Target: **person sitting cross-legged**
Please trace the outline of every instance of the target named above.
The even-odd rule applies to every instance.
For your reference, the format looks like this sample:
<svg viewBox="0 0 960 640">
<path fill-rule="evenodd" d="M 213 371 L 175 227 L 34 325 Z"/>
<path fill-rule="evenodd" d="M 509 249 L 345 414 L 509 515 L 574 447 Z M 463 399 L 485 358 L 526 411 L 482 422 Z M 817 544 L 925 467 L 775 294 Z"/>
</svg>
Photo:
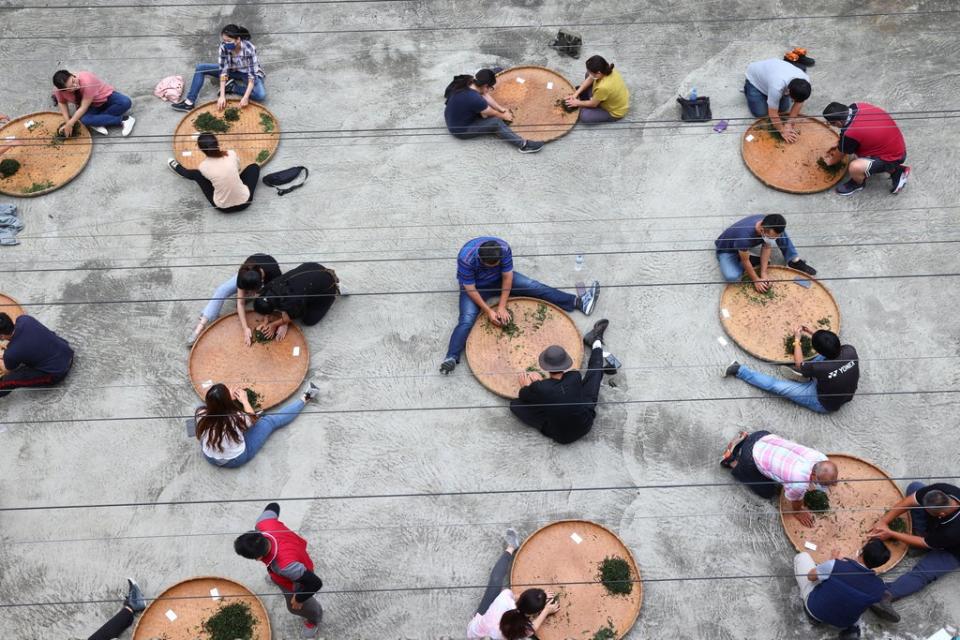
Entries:
<svg viewBox="0 0 960 640">
<path fill-rule="evenodd" d="M 800 596 L 805 610 L 815 621 L 832 625 L 841 629 L 839 635 L 841 639 L 860 638 L 859 618 L 868 608 L 881 600 L 884 590 L 883 580 L 876 574 L 876 569 L 886 564 L 890 558 L 890 550 L 880 540 L 873 540 L 866 543 L 853 558 L 845 557 L 837 550 L 832 551 L 832 558 L 817 565 L 808 552 L 797 553 L 794 562 L 794 572 L 800 591 Z"/>
<path fill-rule="evenodd" d="M 486 314 L 491 323 L 497 326 L 510 322 L 511 317 L 506 305 L 511 295 L 525 296 L 545 300 L 567 311 L 578 309 L 586 315 L 591 315 L 598 297 L 600 283 L 595 280 L 583 295 L 576 295 L 555 289 L 514 271 L 511 247 L 501 238 L 485 236 L 472 239 L 463 246 L 458 254 L 457 275 L 460 286 L 458 323 L 451 336 L 446 356 L 440 366 L 440 372 L 450 374 L 455 368 L 466 345 L 468 336 L 481 310 Z M 499 296 L 499 300 L 495 308 L 487 304 L 487 300 Z"/>
</svg>

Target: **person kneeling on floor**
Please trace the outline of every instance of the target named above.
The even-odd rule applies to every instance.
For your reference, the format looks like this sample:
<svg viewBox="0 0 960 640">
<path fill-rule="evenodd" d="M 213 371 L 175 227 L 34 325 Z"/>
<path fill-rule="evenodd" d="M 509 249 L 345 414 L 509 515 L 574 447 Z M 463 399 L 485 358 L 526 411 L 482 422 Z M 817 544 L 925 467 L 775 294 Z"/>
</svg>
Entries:
<svg viewBox="0 0 960 640">
<path fill-rule="evenodd" d="M 6 340 L 7 344 L 2 353 L 3 367 L 6 371 L 0 379 L 0 398 L 9 394 L 15 389 L 29 387 L 48 387 L 56 385 L 67 376 L 73 364 L 74 352 L 68 343 L 31 316 L 21 314 L 14 323 L 6 313 L 0 312 L 0 340 Z"/>
<path fill-rule="evenodd" d="M 786 231 L 786 219 L 780 214 L 775 213 L 766 215 L 753 215 L 745 217 L 729 227 L 715 240 L 716 254 L 723 277 L 728 282 L 739 282 L 746 272 L 758 292 L 764 293 L 771 285 L 767 279 L 767 270 L 773 247 L 778 247 L 787 266 L 814 276 L 818 271 L 801 259 L 792 241 Z M 759 257 L 751 255 L 751 251 L 762 245 Z"/>
<path fill-rule="evenodd" d="M 841 629 L 839 637 L 844 639 L 859 638 L 861 634 L 858 622 L 862 614 L 870 607 L 881 600 L 885 589 L 883 580 L 874 571 L 888 562 L 891 554 L 888 548 L 877 539 L 866 543 L 854 558 L 846 558 L 838 551 L 833 551 L 831 559 L 817 565 L 809 553 L 803 552 L 796 554 L 794 562 L 794 571 L 805 610 L 815 621 L 832 625 Z"/>
<path fill-rule="evenodd" d="M 837 187 L 836 193 L 847 196 L 863 189 L 869 176 L 887 172 L 891 179 L 890 194 L 898 194 L 904 187 L 912 169 L 904 164 L 906 157 L 906 148 L 904 138 L 897 124 L 885 110 L 865 102 L 857 102 L 848 106 L 832 101 L 823 111 L 823 116 L 831 126 L 841 129 L 838 145 L 828 150 L 822 160 L 830 167 L 843 161 L 846 155 L 855 155 L 848 168 L 849 179 Z"/>
</svg>

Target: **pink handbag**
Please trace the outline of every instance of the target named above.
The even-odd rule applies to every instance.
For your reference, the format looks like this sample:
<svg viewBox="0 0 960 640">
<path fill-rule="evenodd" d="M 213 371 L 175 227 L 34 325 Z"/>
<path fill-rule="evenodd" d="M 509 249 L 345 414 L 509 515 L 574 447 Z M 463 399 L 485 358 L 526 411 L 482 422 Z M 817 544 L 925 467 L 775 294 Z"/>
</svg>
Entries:
<svg viewBox="0 0 960 640">
<path fill-rule="evenodd" d="M 154 95 L 162 100 L 175 103 L 179 101 L 183 92 L 184 84 L 183 76 L 178 75 L 174 75 L 166 77 L 159 81 L 154 90 Z"/>
</svg>

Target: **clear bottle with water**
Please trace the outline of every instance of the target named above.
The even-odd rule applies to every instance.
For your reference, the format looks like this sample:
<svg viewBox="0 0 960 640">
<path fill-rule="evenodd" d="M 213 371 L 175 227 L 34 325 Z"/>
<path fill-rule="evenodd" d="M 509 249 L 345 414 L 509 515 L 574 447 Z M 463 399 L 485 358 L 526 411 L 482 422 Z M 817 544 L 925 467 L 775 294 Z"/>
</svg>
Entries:
<svg viewBox="0 0 960 640">
<path fill-rule="evenodd" d="M 577 254 L 575 258 L 575 271 L 579 272 L 583 269 L 584 257 L 582 254 Z"/>
</svg>

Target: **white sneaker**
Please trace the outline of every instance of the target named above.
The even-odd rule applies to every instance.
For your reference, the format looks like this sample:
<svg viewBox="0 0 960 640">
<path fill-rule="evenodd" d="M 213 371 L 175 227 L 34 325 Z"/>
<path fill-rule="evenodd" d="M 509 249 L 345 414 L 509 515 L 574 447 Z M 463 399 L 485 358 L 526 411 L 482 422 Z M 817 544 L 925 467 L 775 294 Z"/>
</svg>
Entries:
<svg viewBox="0 0 960 640">
<path fill-rule="evenodd" d="M 122 128 L 121 135 L 124 137 L 128 136 L 132 131 L 134 127 L 136 121 L 134 117 L 130 116 L 125 116 L 122 120 Z"/>
<path fill-rule="evenodd" d="M 100 126 L 90 126 L 89 129 L 99 134 L 104 136 L 108 136 L 109 134 L 108 130 L 104 127 Z"/>
<path fill-rule="evenodd" d="M 338 292 L 340 296 L 345 297 L 350 295 L 350 291 L 346 288 L 343 286 L 342 281 L 337 283 Z"/>
</svg>

